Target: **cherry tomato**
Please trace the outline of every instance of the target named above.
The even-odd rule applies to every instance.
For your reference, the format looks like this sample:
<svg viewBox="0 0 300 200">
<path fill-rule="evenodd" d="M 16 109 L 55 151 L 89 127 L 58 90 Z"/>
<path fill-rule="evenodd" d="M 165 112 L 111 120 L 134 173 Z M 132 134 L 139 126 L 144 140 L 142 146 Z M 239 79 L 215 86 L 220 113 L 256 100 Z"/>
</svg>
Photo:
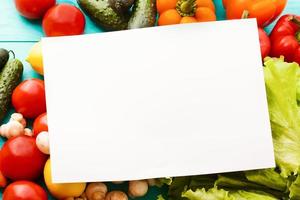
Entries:
<svg viewBox="0 0 300 200">
<path fill-rule="evenodd" d="M 44 189 L 40 186 L 35 183 L 28 181 L 16 181 L 7 186 L 7 187 L 4 191 L 3 196 L 3 200 L 47 200 L 48 198 L 46 193 Z"/>
<path fill-rule="evenodd" d="M 35 79 L 30 79 L 24 81 L 17 86 L 13 92 L 12 97 L 12 102 L 13 106 L 17 112 L 22 114 L 24 117 L 29 118 L 35 118 L 46 111 L 45 89 L 43 80 Z"/>
<path fill-rule="evenodd" d="M 12 180 L 34 180 L 38 178 L 41 174 L 43 172 L 43 168 L 48 156 L 44 154 L 37 148 L 35 138 L 23 135 L 19 136 L 13 137 L 4 143 L 4 144 L 0 153 L 0 169 L 4 176 Z"/>
<path fill-rule="evenodd" d="M 74 35 L 78 35 L 83 33 L 84 31 L 85 23 L 85 19 L 83 14 L 77 7 L 67 4 L 59 4 L 55 6 L 48 10 L 43 19 L 42 26 L 46 36 L 55 36 Z"/>
<path fill-rule="evenodd" d="M 271 43 L 270 39 L 267 34 L 262 28 L 258 28 L 259 35 L 259 39 L 260 43 L 261 53 L 262 59 L 263 59 L 269 55 L 271 48 Z"/>
<path fill-rule="evenodd" d="M 44 113 L 40 115 L 34 120 L 33 127 L 34 138 L 35 137 L 41 132 L 44 131 L 48 131 L 47 115 L 47 113 Z"/>
<path fill-rule="evenodd" d="M 29 19 L 41 19 L 48 9 L 55 5 L 56 1 L 54 0 L 15 0 L 15 4 L 16 8 L 22 16 L 23 16 Z"/>
</svg>

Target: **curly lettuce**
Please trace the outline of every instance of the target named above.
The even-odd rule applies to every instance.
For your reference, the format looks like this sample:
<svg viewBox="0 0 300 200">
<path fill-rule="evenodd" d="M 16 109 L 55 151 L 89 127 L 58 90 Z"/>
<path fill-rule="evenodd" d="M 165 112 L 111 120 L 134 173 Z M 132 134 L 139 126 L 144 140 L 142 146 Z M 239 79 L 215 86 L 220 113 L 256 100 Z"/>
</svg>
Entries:
<svg viewBox="0 0 300 200">
<path fill-rule="evenodd" d="M 270 195 L 266 194 L 262 192 L 256 192 L 240 191 L 242 190 L 231 192 L 221 189 L 213 188 L 208 190 L 202 189 L 198 189 L 195 191 L 190 190 L 183 192 L 182 197 L 184 197 L 190 200 L 276 200 L 278 199 Z"/>
<path fill-rule="evenodd" d="M 272 132 L 276 163 L 280 170 L 282 176 L 286 178 L 291 175 L 298 173 L 300 162 L 300 121 L 299 108 L 297 102 L 297 88 L 299 68 L 298 64 L 294 63 L 287 63 L 280 59 L 269 59 L 265 64 L 264 73 L 265 71 L 265 79 L 268 101 L 268 103 Z"/>
<path fill-rule="evenodd" d="M 273 169 L 265 169 L 261 170 L 247 171 L 245 173 L 246 178 L 250 181 L 267 187 L 271 189 L 272 189 L 285 192 L 286 191 L 287 191 L 288 184 L 288 180 L 284 178 L 277 172 Z"/>
<path fill-rule="evenodd" d="M 189 190 L 182 193 L 182 197 L 184 197 L 190 200 L 237 200 L 233 197 L 229 197 L 229 192 L 222 189 L 220 190 L 216 189 L 218 188 L 213 188 L 206 191 L 203 187 L 202 189 L 198 189 L 195 191 Z"/>
</svg>

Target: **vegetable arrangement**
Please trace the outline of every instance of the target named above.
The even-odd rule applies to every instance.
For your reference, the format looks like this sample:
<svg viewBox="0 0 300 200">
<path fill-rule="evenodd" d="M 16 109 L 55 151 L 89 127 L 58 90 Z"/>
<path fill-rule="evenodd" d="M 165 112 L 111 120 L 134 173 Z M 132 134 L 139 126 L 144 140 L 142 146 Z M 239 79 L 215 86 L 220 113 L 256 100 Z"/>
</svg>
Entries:
<svg viewBox="0 0 300 200">
<path fill-rule="evenodd" d="M 264 66 L 265 79 L 270 117 L 273 137 L 276 163 L 277 167 L 274 169 L 269 169 L 232 173 L 204 176 L 186 177 L 174 178 L 169 187 L 168 200 L 188 199 L 193 200 L 217 200 L 221 199 L 230 200 L 252 200 L 300 199 L 300 187 L 299 183 L 300 179 L 298 175 L 300 163 L 300 132 L 299 128 L 300 122 L 300 108 L 298 104 L 297 93 L 299 89 L 299 75 L 300 71 L 298 63 L 288 63 L 283 61 L 283 58 L 267 58 Z"/>
<path fill-rule="evenodd" d="M 300 16 L 288 15 L 282 16 L 274 28 L 270 36 L 272 43 L 271 56 L 277 57 L 283 55 L 287 61 L 292 62 L 294 61 L 300 64 Z"/>
<path fill-rule="evenodd" d="M 276 19 L 281 13 L 284 9 L 287 2 L 287 0 L 259 0 L 261 1 L 253 0 L 223 0 L 223 4 L 225 9 L 226 9 L 226 13 L 227 19 L 239 19 L 243 17 L 256 18 L 258 23 L 258 26 L 263 27 L 267 26 L 268 25 Z"/>
<path fill-rule="evenodd" d="M 183 23 L 203 22 L 208 21 L 216 21 L 215 8 L 213 1 L 211 0 L 173 0 L 169 1 L 161 0 L 157 0 L 157 7 L 160 15 L 158 21 L 158 25 L 167 25 Z"/>
<path fill-rule="evenodd" d="M 85 23 L 85 18 L 82 12 L 78 8 L 74 6 L 69 4 L 64 4 L 66 3 L 55 5 L 57 0 L 15 0 L 15 6 L 19 13 L 24 17 L 31 20 L 42 19 L 43 30 L 46 36 L 55 36 L 78 35 L 84 33 Z"/>
<path fill-rule="evenodd" d="M 0 125 L 0 136 L 8 139 L 0 151 L 0 188 L 4 188 L 3 200 L 44 200 L 48 199 L 45 189 L 35 183 L 43 177 L 43 181 L 51 195 L 57 199 L 72 200 L 124 200 L 146 196 L 150 187 L 168 185 L 168 196 L 159 195 L 156 199 L 182 200 L 270 200 L 283 199 L 300 200 L 300 179 L 298 175 L 300 167 L 300 118 L 299 114 L 300 96 L 300 34 L 300 17 L 293 15 L 285 15 L 280 18 L 270 35 L 265 32 L 263 28 L 275 20 L 283 10 L 288 0 L 223 0 L 226 13 L 228 19 L 257 18 L 258 22 L 258 30 L 261 48 L 261 58 L 265 59 L 264 68 L 266 86 L 276 160 L 276 168 L 252 171 L 202 176 L 167 178 L 129 181 L 127 192 L 110 189 L 106 183 L 74 183 L 56 184 L 52 182 L 50 153 L 44 82 L 38 79 L 29 79 L 20 83 L 24 65 L 15 56 L 13 52 L 0 48 L 0 117 L 2 121 L 6 115 L 11 103 L 16 112 L 11 115 L 9 121 Z M 211 21 L 216 21 L 215 6 L 212 0 L 77 0 L 80 8 L 100 26 L 106 30 L 117 30 L 141 28 L 154 26 L 157 22 L 158 26 L 165 25 Z M 84 32 L 85 18 L 82 12 L 77 7 L 67 4 L 55 4 L 55 0 L 15 0 L 16 7 L 21 15 L 29 19 L 42 19 L 42 25 L 46 36 L 78 35 Z M 37 42 L 31 49 L 26 60 L 38 74 L 44 75 L 41 43 Z M 32 130 L 27 125 L 28 119 L 34 120 Z M 123 182 L 114 182 L 111 184 L 123 184 Z"/>
</svg>

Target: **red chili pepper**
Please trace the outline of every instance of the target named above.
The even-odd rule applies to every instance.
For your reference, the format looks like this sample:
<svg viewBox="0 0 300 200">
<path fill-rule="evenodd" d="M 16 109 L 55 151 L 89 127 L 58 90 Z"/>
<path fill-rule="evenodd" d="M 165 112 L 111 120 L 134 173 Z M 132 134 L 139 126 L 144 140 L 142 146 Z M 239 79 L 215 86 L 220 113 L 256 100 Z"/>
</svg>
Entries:
<svg viewBox="0 0 300 200">
<path fill-rule="evenodd" d="M 272 45 L 271 50 L 271 56 L 276 57 L 284 56 L 286 61 L 289 62 L 296 62 L 300 64 L 300 16 L 290 15 L 285 15 L 281 17 L 272 31 L 270 37 Z"/>
</svg>

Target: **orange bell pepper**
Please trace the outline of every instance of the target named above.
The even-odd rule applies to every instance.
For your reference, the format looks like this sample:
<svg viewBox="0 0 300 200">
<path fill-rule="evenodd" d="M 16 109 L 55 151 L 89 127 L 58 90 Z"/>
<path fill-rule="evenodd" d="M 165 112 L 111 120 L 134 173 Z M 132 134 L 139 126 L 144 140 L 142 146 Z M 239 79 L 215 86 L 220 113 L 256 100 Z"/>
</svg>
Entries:
<svg viewBox="0 0 300 200">
<path fill-rule="evenodd" d="M 253 18 L 257 18 L 258 26 L 263 27 L 267 26 L 268 25 L 272 22 L 279 16 L 286 6 L 287 0 L 223 0 L 223 5 L 226 10 L 227 19 Z"/>
<path fill-rule="evenodd" d="M 157 8 L 158 12 L 160 15 L 158 21 L 158 25 L 167 25 L 183 23 L 203 22 L 206 21 L 216 21 L 215 6 L 212 0 L 157 0 Z"/>
</svg>

